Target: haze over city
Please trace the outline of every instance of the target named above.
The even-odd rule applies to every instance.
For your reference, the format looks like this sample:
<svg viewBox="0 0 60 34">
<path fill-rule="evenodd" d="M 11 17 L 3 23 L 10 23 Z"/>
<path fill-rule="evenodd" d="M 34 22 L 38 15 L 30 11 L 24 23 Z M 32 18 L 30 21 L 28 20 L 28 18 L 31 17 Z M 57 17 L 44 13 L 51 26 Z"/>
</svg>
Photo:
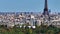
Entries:
<svg viewBox="0 0 60 34">
<path fill-rule="evenodd" d="M 44 6 L 44 0 L 0 0 L 0 12 L 43 12 Z M 60 3 L 59 5 L 60 1 L 60 0 L 48 0 L 48 7 L 51 11 L 52 12 L 60 12 Z"/>
</svg>

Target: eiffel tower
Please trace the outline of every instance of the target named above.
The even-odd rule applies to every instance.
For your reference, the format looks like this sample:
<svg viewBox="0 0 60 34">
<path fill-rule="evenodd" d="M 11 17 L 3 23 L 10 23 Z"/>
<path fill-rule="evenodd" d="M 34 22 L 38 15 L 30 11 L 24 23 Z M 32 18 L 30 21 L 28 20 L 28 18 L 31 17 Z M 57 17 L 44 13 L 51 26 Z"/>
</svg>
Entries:
<svg viewBox="0 0 60 34">
<path fill-rule="evenodd" d="M 48 7 L 47 0 L 45 0 L 45 3 L 43 15 L 49 15 Z"/>
</svg>

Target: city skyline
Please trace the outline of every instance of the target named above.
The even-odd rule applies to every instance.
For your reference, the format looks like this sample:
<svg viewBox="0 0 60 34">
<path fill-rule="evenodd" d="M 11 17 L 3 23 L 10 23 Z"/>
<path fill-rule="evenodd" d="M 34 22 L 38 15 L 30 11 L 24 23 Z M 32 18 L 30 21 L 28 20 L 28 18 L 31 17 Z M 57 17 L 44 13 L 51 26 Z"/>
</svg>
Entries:
<svg viewBox="0 0 60 34">
<path fill-rule="evenodd" d="M 44 0 L 0 0 L 0 12 L 3 12 L 1 11 L 6 12 L 4 11 L 11 12 L 15 12 L 13 11 L 18 12 L 18 11 L 25 12 L 35 12 L 33 11 L 38 12 L 43 12 L 44 6 Z M 53 12 L 57 12 L 58 11 L 59 13 L 60 10 L 60 6 L 59 8 L 60 4 L 59 5 L 60 1 L 60 0 L 48 0 L 48 9 L 49 9 Z"/>
</svg>

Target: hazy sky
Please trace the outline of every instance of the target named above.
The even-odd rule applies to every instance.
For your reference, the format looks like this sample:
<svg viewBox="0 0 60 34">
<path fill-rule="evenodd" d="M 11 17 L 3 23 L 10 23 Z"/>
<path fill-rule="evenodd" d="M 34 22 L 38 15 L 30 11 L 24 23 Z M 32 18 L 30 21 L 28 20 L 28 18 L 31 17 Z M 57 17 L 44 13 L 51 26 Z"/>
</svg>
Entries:
<svg viewBox="0 0 60 34">
<path fill-rule="evenodd" d="M 33 11 L 38 12 L 43 12 L 44 6 L 44 0 L 0 0 L 0 11 L 4 11 L 2 12 L 6 11 L 9 12 L 16 11 L 14 12 L 21 11 L 26 11 L 33 12 L 31 11 L 35 12 Z M 48 0 L 48 8 L 51 9 L 52 12 L 57 12 L 58 11 L 59 13 L 60 9 L 60 0 Z"/>
</svg>

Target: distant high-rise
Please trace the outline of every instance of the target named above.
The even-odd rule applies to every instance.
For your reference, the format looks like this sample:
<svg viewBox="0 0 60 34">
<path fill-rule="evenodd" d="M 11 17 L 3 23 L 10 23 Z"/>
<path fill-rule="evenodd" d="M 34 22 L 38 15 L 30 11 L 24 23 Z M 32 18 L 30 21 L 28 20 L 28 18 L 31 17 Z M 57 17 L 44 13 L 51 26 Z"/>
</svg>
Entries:
<svg viewBox="0 0 60 34">
<path fill-rule="evenodd" d="M 49 15 L 48 7 L 47 0 L 45 0 L 45 3 L 43 15 Z"/>
</svg>

